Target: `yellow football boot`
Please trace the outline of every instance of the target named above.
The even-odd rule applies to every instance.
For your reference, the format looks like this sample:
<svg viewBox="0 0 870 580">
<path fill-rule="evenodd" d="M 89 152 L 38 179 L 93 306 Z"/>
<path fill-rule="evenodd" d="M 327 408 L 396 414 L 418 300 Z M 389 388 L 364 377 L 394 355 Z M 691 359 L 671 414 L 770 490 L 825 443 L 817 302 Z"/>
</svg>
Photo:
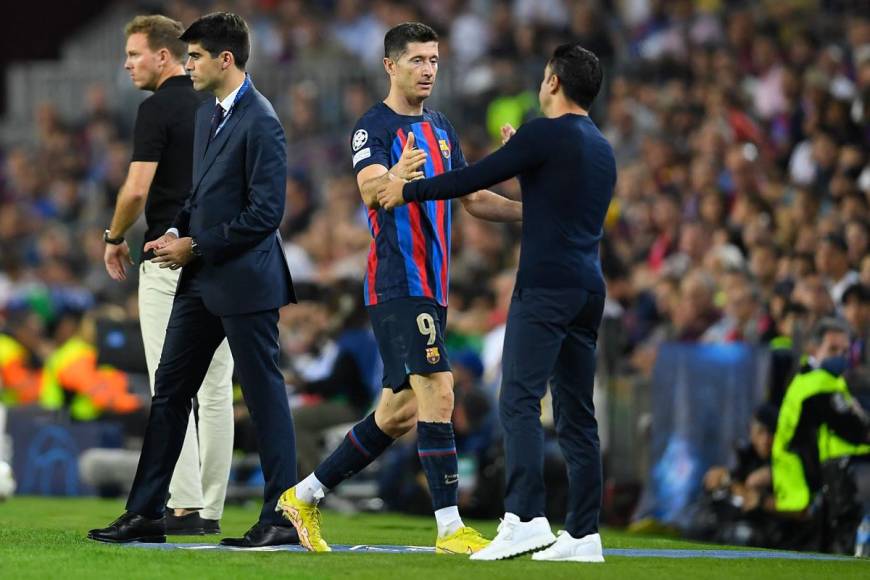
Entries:
<svg viewBox="0 0 870 580">
<path fill-rule="evenodd" d="M 317 505 L 304 502 L 297 497 L 295 486 L 286 490 L 280 497 L 277 503 L 278 511 L 282 512 L 284 518 L 290 521 L 298 532 L 300 544 L 308 550 L 314 552 L 328 552 L 332 550 L 321 536 L 321 514 Z"/>
<path fill-rule="evenodd" d="M 478 531 L 470 527 L 466 526 L 459 529 L 455 532 L 449 535 L 436 540 L 436 554 L 470 555 L 475 553 L 487 546 L 491 541 L 482 536 Z"/>
</svg>

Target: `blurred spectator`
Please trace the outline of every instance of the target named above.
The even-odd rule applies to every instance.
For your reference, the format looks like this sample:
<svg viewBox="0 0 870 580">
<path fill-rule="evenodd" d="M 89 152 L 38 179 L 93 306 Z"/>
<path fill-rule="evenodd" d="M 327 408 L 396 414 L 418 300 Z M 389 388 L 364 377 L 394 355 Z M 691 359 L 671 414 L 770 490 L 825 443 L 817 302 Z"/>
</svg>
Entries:
<svg viewBox="0 0 870 580">
<path fill-rule="evenodd" d="M 858 282 L 859 278 L 858 273 L 850 269 L 848 255 L 848 246 L 844 238 L 837 234 L 829 234 L 819 243 L 816 255 L 816 269 L 824 277 L 829 289 L 831 298 L 836 306 L 841 306 L 844 292 L 850 286 Z"/>
<path fill-rule="evenodd" d="M 6 327 L 0 334 L 0 402 L 7 406 L 34 404 L 39 400 L 41 378 L 40 373 L 43 358 L 47 351 L 42 335 L 43 327 L 41 319 L 27 309 L 22 308 L 7 315 Z"/>
<path fill-rule="evenodd" d="M 750 284 L 744 276 L 739 281 L 730 287 L 726 292 L 724 315 L 721 320 L 707 330 L 701 339 L 705 342 L 723 343 L 734 342 L 743 342 L 758 345 L 769 341 L 773 328 L 771 319 L 762 309 L 761 295 L 758 289 Z"/>
<path fill-rule="evenodd" d="M 358 54 L 364 65 L 379 69 L 383 58 L 383 37 L 387 30 L 385 24 L 379 20 L 377 14 L 365 10 L 367 3 L 356 0 L 339 0 L 335 7 L 335 17 L 330 27 L 330 32 L 334 40 L 338 43 L 350 54 Z"/>
<path fill-rule="evenodd" d="M 792 299 L 806 308 L 809 314 L 810 323 L 813 324 L 825 316 L 831 316 L 834 312 L 834 303 L 830 293 L 826 287 L 823 280 L 819 275 L 812 273 L 807 273 L 799 279 L 794 288 Z"/>
<path fill-rule="evenodd" d="M 850 368 L 846 375 L 847 384 L 863 403 L 870 404 L 870 286 L 862 284 L 854 284 L 845 291 L 843 297 L 843 315 L 851 330 L 851 343 L 849 351 L 849 364 Z"/>
<path fill-rule="evenodd" d="M 777 268 L 781 253 L 778 247 L 771 241 L 755 244 L 750 251 L 749 270 L 759 288 L 763 302 L 768 302 L 772 299 L 775 286 L 777 282 Z"/>
<path fill-rule="evenodd" d="M 696 270 L 685 277 L 680 285 L 679 296 L 679 303 L 674 314 L 674 324 L 676 332 L 676 340 L 693 341 L 699 340 L 707 329 L 719 319 L 719 313 L 714 305 L 715 282 L 711 277 L 702 271 Z"/>
</svg>

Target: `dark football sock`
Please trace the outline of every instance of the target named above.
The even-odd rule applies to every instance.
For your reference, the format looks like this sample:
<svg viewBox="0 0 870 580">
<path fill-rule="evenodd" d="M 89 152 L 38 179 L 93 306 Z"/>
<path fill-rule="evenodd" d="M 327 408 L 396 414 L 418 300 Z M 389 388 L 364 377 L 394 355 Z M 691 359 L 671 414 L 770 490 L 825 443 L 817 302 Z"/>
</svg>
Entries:
<svg viewBox="0 0 870 580">
<path fill-rule="evenodd" d="M 320 482 L 329 489 L 333 489 L 343 481 L 351 477 L 366 467 L 379 456 L 395 441 L 380 429 L 375 422 L 374 412 L 350 430 L 338 448 L 314 470 L 315 475 Z"/>
<path fill-rule="evenodd" d="M 448 423 L 437 423 L 420 421 L 417 426 L 418 430 L 418 454 L 428 482 L 434 511 L 458 504 L 458 465 L 454 434 L 452 424 Z"/>
</svg>

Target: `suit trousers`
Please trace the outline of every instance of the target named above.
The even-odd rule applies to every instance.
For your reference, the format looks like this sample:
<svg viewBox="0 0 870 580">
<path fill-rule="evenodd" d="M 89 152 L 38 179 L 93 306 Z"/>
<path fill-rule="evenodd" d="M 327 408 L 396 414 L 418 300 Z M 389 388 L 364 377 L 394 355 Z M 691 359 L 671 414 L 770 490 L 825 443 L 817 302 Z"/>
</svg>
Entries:
<svg viewBox="0 0 870 580">
<path fill-rule="evenodd" d="M 522 288 L 514 291 L 507 322 L 502 362 L 503 378 L 499 401 L 500 415 L 505 438 L 506 482 L 505 510 L 525 520 L 545 515 L 545 489 L 543 472 L 544 436 L 541 420 L 541 404 L 549 382 L 552 393 L 554 419 L 559 444 L 567 464 L 569 490 L 568 511 L 564 528 L 575 537 L 597 532 L 602 490 L 602 471 L 597 425 L 594 413 L 593 392 L 597 330 L 603 314 L 604 295 L 578 289 Z"/>
<path fill-rule="evenodd" d="M 168 508 L 201 508 L 201 517 L 218 520 L 222 517 L 231 466 L 234 440 L 232 386 L 233 360 L 228 343 L 225 339 L 216 350 L 203 382 L 196 396 L 198 404 L 198 423 L 191 414 L 180 455 L 170 482 Z M 162 350 L 178 282 L 181 271 L 162 267 L 147 261 L 140 265 L 138 298 L 142 333 L 152 395 L 155 387 L 155 376 Z"/>
<path fill-rule="evenodd" d="M 296 483 L 295 446 L 291 415 L 283 377 L 278 366 L 278 309 L 222 317 L 208 311 L 199 294 L 197 276 L 183 276 L 173 303 L 159 365 L 155 375 L 155 391 L 139 464 L 127 505 L 128 511 L 150 517 L 159 517 L 163 513 L 173 469 L 182 451 L 192 406 L 191 402 L 207 374 L 216 350 L 223 342 L 228 342 L 245 400 L 256 429 L 261 463 L 266 480 L 265 499 L 260 521 L 280 525 L 286 524 L 273 510 L 281 493 Z"/>
</svg>

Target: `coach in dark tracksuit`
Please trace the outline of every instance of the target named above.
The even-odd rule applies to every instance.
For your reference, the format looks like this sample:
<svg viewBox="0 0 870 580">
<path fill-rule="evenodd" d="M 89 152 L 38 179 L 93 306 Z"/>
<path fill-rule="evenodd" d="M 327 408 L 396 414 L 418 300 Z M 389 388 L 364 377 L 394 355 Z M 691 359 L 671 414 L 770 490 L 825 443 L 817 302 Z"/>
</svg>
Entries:
<svg viewBox="0 0 870 580">
<path fill-rule="evenodd" d="M 155 262 L 164 267 L 183 268 L 156 377 L 155 393 L 137 472 L 127 504 L 127 512 L 108 528 L 90 531 L 89 538 L 109 542 L 165 542 L 163 516 L 170 477 L 179 455 L 194 397 L 217 347 L 226 336 L 257 433 L 260 458 L 265 478 L 264 503 L 258 522 L 241 538 L 223 538 L 222 544 L 241 547 L 256 547 L 299 542 L 295 531 L 274 510 L 280 493 L 297 482 L 294 435 L 284 381 L 278 365 L 279 350 L 278 333 L 279 308 L 296 299 L 277 229 L 283 216 L 287 165 L 284 131 L 270 103 L 254 87 L 244 70 L 250 48 L 247 25 L 236 14 L 214 13 L 197 20 L 180 38 L 188 43 L 187 67 L 196 90 L 207 90 L 216 96 L 199 107 L 196 117 L 192 193 L 167 234 L 144 247 L 155 250 Z"/>
<path fill-rule="evenodd" d="M 544 560 L 603 561 L 597 529 L 601 498 L 601 458 L 592 398 L 597 334 L 603 311 L 605 290 L 598 252 L 603 223 L 617 178 L 613 150 L 586 113 L 600 86 L 602 75 L 596 56 L 573 43 L 558 48 L 547 65 L 539 96 L 545 117 L 529 122 L 514 133 L 510 126 L 502 130 L 507 144 L 475 165 L 430 179 L 406 183 L 394 181 L 379 193 L 380 205 L 390 208 L 403 203 L 459 197 L 518 175 L 523 195 L 523 222 L 520 264 L 508 319 L 503 354 L 503 383 L 500 398 L 500 411 L 504 429 L 507 467 L 506 515 L 496 540 L 471 558 L 487 560 L 506 558 L 554 544 L 533 558 Z M 556 541 L 544 516 L 543 439 L 540 404 L 549 380 L 551 384 L 557 433 L 568 467 L 570 498 L 565 534 Z"/>
</svg>

